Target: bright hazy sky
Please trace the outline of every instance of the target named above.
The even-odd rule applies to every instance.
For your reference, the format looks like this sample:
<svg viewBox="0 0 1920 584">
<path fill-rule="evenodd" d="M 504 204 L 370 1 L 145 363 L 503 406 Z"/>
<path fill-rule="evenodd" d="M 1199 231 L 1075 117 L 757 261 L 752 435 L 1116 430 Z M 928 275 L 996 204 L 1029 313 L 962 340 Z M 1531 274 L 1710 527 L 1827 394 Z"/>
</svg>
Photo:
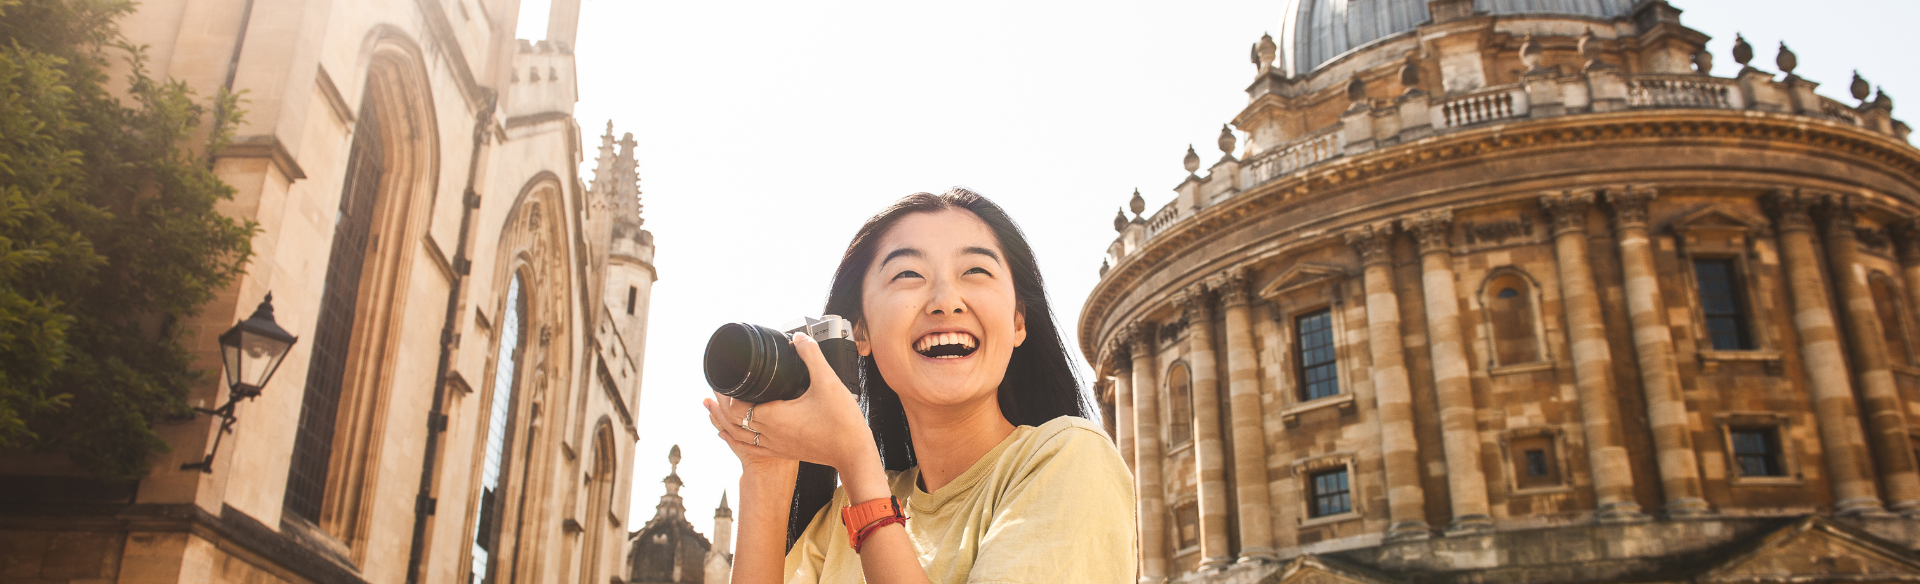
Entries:
<svg viewBox="0 0 1920 584">
<path fill-rule="evenodd" d="M 1175 2 L 859 2 L 587 0 L 578 37 L 579 101 L 576 112 L 588 144 L 586 174 L 607 121 L 637 138 L 646 225 L 656 236 L 659 279 L 653 292 L 629 529 L 652 517 L 671 445 L 680 444 L 688 514 L 704 533 L 723 489 L 737 496 L 738 462 L 714 436 L 698 401 L 709 394 L 698 365 L 705 341 L 715 327 L 730 320 L 775 325 L 819 311 L 838 256 L 861 221 L 900 195 L 965 185 L 1001 203 L 1024 228 L 1037 252 L 1058 319 L 1071 341 L 1082 300 L 1095 283 L 1115 212 L 1137 187 L 1154 211 L 1171 199 L 1189 142 L 1211 163 L 1220 126 L 1241 110 L 1253 71 L 1247 48 L 1264 32 L 1278 33 L 1283 0 L 1186 0 Z M 1776 45 L 1784 38 L 1799 56 L 1799 75 L 1823 84 L 1819 92 L 1852 104 L 1846 88 L 1853 68 L 1896 98 L 1896 117 L 1917 120 L 1920 72 L 1910 61 L 1920 4 L 1910 1 L 1673 0 L 1687 26 L 1711 35 L 1718 77 L 1738 71 L 1728 49 L 1737 30 L 1756 48 L 1755 66 L 1772 71 Z M 527 0 L 519 37 L 543 38 L 545 1 Z"/>
</svg>

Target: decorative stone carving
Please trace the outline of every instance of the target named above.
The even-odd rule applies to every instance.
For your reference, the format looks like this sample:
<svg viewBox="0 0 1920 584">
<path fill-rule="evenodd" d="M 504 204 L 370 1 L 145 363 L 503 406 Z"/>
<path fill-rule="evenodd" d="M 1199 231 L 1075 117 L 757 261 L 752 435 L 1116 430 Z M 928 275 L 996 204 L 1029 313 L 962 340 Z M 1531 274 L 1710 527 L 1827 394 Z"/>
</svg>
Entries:
<svg viewBox="0 0 1920 584">
<path fill-rule="evenodd" d="M 1277 56 L 1277 45 L 1269 34 L 1264 34 L 1254 48 L 1255 63 L 1262 72 L 1271 68 Z"/>
<path fill-rule="evenodd" d="M 1117 233 L 1125 230 L 1129 223 L 1124 210 L 1118 210 L 1113 225 Z"/>
<path fill-rule="evenodd" d="M 1818 207 L 1819 217 L 1826 229 L 1826 234 L 1829 238 L 1850 239 L 1854 238 L 1857 224 L 1857 206 L 1852 195 L 1828 195 L 1821 197 L 1823 204 Z"/>
<path fill-rule="evenodd" d="M 1133 192 L 1129 204 L 1130 210 L 1137 216 L 1141 215 L 1145 209 L 1145 202 L 1137 188 Z M 1192 151 L 1190 146 L 1189 152 Z"/>
<path fill-rule="evenodd" d="M 1564 191 L 1560 193 L 1545 193 L 1540 196 L 1540 207 L 1548 214 L 1552 224 L 1552 233 L 1556 235 L 1585 229 L 1587 213 L 1594 199 L 1592 191 Z"/>
<path fill-rule="evenodd" d="M 1792 71 L 1797 67 L 1797 56 L 1782 41 L 1779 45 L 1779 50 L 1776 56 L 1776 65 L 1789 79 L 1796 78 Z"/>
<path fill-rule="evenodd" d="M 1354 248 L 1361 257 L 1363 265 L 1371 265 L 1377 263 L 1386 263 L 1390 261 L 1390 242 L 1392 228 L 1391 224 L 1384 224 L 1377 228 L 1373 225 L 1367 225 L 1345 233 L 1344 237 L 1348 245 Z"/>
<path fill-rule="evenodd" d="M 1889 229 L 1892 243 L 1896 245 L 1901 261 L 1908 263 L 1920 262 L 1920 219 L 1908 218 L 1892 225 Z"/>
<path fill-rule="evenodd" d="M 1855 225 L 1852 231 L 1854 238 L 1862 247 L 1874 252 L 1885 253 L 1891 249 L 1892 242 L 1886 229 L 1871 226 Z"/>
<path fill-rule="evenodd" d="M 1182 162 L 1184 167 L 1193 177 L 1199 168 L 1201 160 L 1191 143 Z"/>
<path fill-rule="evenodd" d="M 1244 267 L 1235 267 L 1224 272 L 1221 280 L 1215 287 L 1223 308 L 1229 308 L 1246 305 L 1249 299 L 1248 280 Z"/>
<path fill-rule="evenodd" d="M 1594 36 L 1589 26 L 1578 39 L 1577 51 L 1586 59 L 1583 70 L 1588 71 L 1612 67 L 1600 60 L 1600 51 L 1599 40 Z"/>
<path fill-rule="evenodd" d="M 1713 57 L 1711 53 L 1703 49 L 1692 54 L 1691 59 L 1693 65 L 1696 73 L 1703 76 L 1710 75 L 1713 63 Z"/>
<path fill-rule="evenodd" d="M 1736 38 L 1731 52 L 1736 62 L 1743 67 L 1743 72 L 1747 69 L 1752 69 L 1750 62 L 1754 55 L 1752 47 L 1739 33 L 1736 33 Z"/>
<path fill-rule="evenodd" d="M 1369 106 L 1368 102 L 1366 82 L 1362 79 L 1358 73 L 1354 73 L 1346 87 L 1346 95 L 1353 105 L 1350 109 L 1363 109 Z"/>
<path fill-rule="evenodd" d="M 1657 198 L 1657 190 L 1651 187 L 1641 187 L 1637 189 L 1631 186 L 1626 186 L 1621 189 L 1607 191 L 1606 199 L 1613 211 L 1615 228 L 1638 227 L 1645 227 L 1647 222 L 1647 212 L 1651 201 Z"/>
<path fill-rule="evenodd" d="M 1414 51 L 1408 51 L 1399 72 L 1399 80 L 1404 89 L 1402 94 L 1403 98 L 1416 96 L 1424 93 L 1419 89 L 1420 81 L 1420 68 Z"/>
<path fill-rule="evenodd" d="M 1102 264 L 1099 269 L 1098 276 L 1103 277 L 1110 271 L 1111 267 L 1107 259 L 1103 259 Z"/>
<path fill-rule="evenodd" d="M 1813 226 L 1809 211 L 1817 201 L 1813 197 L 1804 195 L 1797 189 L 1790 191 L 1782 189 L 1770 193 L 1763 199 L 1763 203 L 1774 220 L 1776 230 L 1783 232 L 1811 230 Z"/>
<path fill-rule="evenodd" d="M 1126 326 L 1121 335 L 1125 342 L 1131 355 L 1150 354 L 1156 331 L 1158 327 L 1155 323 L 1142 319 Z"/>
<path fill-rule="evenodd" d="M 1857 69 L 1853 71 L 1852 79 L 1849 88 L 1852 96 L 1863 105 L 1865 105 L 1872 89 L 1866 80 L 1861 77 Z"/>
<path fill-rule="evenodd" d="M 1876 87 L 1877 94 L 1873 104 L 1877 108 L 1881 109 L 1890 114 L 1893 107 L 1893 100 L 1885 92 L 1883 87 Z"/>
<path fill-rule="evenodd" d="M 1531 237 L 1531 221 L 1526 215 L 1511 219 L 1488 222 L 1461 222 L 1461 232 L 1465 241 L 1468 245 L 1485 243 L 1494 244 L 1503 243 L 1510 239 Z"/>
<path fill-rule="evenodd" d="M 1450 250 L 1450 235 L 1452 216 L 1450 209 L 1424 211 L 1402 220 L 1402 228 L 1413 234 L 1422 253 Z"/>
<path fill-rule="evenodd" d="M 1227 159 L 1232 159 L 1232 153 L 1235 147 L 1237 140 L 1233 132 L 1227 124 L 1222 124 L 1221 133 L 1217 140 L 1217 144 Z"/>
</svg>

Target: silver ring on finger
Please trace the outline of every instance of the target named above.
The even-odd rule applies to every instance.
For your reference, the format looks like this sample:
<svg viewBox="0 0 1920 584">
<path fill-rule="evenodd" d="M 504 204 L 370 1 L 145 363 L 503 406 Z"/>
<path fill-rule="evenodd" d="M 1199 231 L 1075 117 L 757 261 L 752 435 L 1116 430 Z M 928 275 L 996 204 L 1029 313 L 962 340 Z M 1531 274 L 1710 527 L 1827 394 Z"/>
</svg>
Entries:
<svg viewBox="0 0 1920 584">
<path fill-rule="evenodd" d="M 754 439 L 752 443 L 755 447 L 761 446 L 760 441 L 763 435 L 761 433 L 755 432 L 754 435 Z"/>
<path fill-rule="evenodd" d="M 758 434 L 758 432 L 751 427 L 754 409 L 758 404 L 750 404 L 744 417 L 740 425 L 742 429 Z"/>
</svg>

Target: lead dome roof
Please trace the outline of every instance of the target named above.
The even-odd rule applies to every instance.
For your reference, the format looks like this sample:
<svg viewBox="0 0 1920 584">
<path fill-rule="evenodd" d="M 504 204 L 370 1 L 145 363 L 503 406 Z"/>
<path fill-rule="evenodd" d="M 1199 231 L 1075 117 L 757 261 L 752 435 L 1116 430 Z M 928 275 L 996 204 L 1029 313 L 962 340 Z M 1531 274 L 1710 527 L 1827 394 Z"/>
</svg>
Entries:
<svg viewBox="0 0 1920 584">
<path fill-rule="evenodd" d="M 1377 40 L 1412 30 L 1430 19 L 1426 0 L 1286 0 L 1282 25 L 1282 45 L 1289 70 L 1296 75 L 1305 75 L 1343 53 Z M 1631 13 L 1632 0 L 1474 0 L 1475 12 L 1492 14 L 1552 14 L 1604 18 L 1626 17 Z"/>
</svg>

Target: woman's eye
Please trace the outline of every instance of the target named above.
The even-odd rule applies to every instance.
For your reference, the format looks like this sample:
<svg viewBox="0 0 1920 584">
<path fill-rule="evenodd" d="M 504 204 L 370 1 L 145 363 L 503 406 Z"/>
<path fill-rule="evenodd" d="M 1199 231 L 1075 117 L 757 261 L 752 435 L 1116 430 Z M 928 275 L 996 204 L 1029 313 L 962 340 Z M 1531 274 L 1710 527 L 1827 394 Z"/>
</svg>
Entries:
<svg viewBox="0 0 1920 584">
<path fill-rule="evenodd" d="M 991 276 L 992 274 L 983 268 L 975 267 L 968 270 L 962 274 L 972 274 L 976 273 L 983 274 Z"/>
<path fill-rule="evenodd" d="M 906 270 L 896 274 L 893 279 L 896 280 L 903 278 L 922 278 L 923 276 L 911 270 Z"/>
</svg>

